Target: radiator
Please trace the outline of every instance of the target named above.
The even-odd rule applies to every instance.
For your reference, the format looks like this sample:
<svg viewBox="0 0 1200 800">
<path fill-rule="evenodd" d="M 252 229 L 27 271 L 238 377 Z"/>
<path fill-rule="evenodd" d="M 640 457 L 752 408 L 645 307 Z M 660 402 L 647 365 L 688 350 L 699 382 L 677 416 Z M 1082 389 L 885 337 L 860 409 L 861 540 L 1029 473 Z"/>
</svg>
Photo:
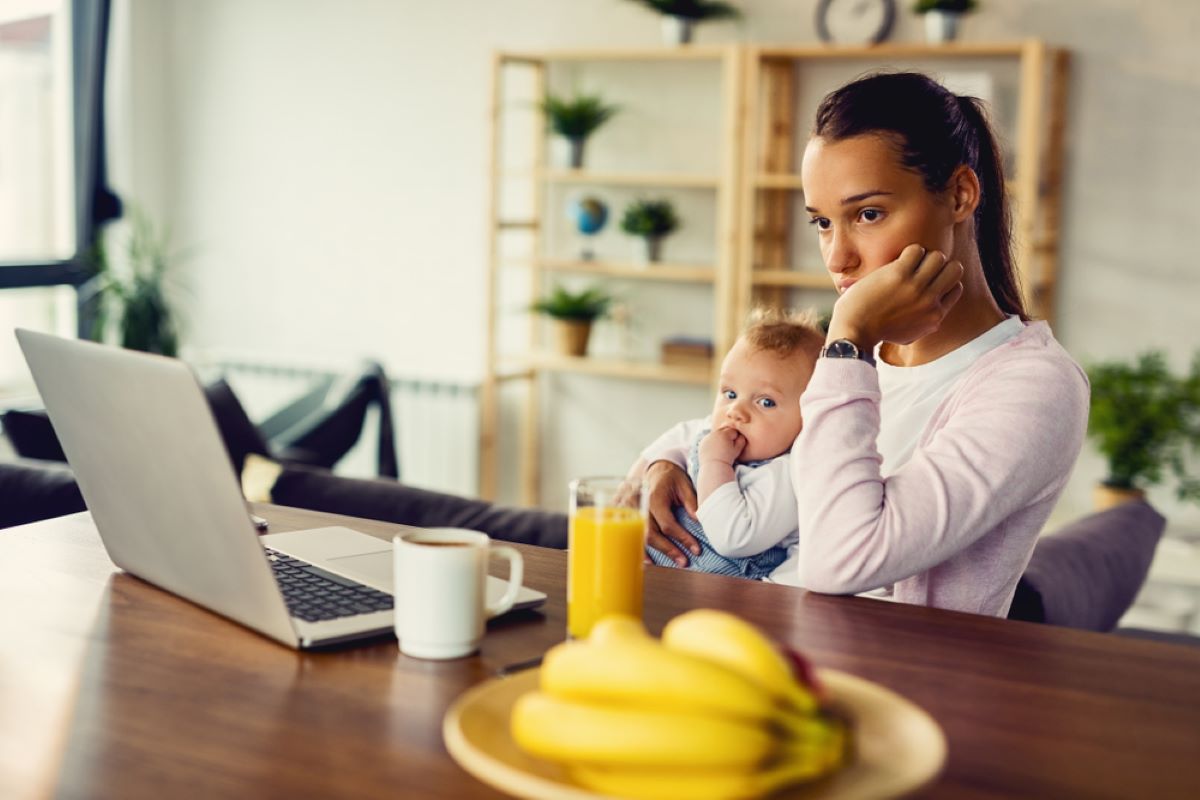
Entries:
<svg viewBox="0 0 1200 800">
<path fill-rule="evenodd" d="M 478 495 L 480 388 L 477 383 L 389 375 L 392 407 L 401 480 L 408 485 L 473 497 Z M 325 368 L 222 357 L 210 361 L 211 368 L 227 380 L 253 420 L 260 422 L 321 383 L 335 380 L 331 396 L 336 396 L 340 384 L 347 376 Z M 334 468 L 338 474 L 356 477 L 375 477 L 378 420 L 376 407 L 371 408 L 358 443 Z"/>
</svg>

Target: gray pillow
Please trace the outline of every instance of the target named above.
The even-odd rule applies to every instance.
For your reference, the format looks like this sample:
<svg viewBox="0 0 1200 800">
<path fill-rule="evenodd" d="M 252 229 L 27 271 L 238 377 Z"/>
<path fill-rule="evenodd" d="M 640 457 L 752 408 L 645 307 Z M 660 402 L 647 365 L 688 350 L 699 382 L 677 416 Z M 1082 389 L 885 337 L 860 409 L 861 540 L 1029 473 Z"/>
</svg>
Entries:
<svg viewBox="0 0 1200 800">
<path fill-rule="evenodd" d="M 1091 514 L 1039 539 L 1027 568 L 1018 586 L 1009 617 L 1096 631 L 1110 631 L 1133 602 L 1144 581 L 1167 520 L 1146 502 L 1135 502 Z"/>
</svg>

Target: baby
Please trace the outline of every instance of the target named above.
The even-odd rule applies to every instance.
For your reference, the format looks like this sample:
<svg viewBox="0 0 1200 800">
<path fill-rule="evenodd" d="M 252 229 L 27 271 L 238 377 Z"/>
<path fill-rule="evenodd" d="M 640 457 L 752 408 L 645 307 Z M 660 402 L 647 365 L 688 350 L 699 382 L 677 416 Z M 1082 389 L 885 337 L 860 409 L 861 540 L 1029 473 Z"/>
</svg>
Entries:
<svg viewBox="0 0 1200 800">
<path fill-rule="evenodd" d="M 681 507 L 674 509 L 677 520 L 699 541 L 701 553 L 691 556 L 688 569 L 755 579 L 766 578 L 787 559 L 789 549 L 798 541 L 798 514 L 786 457 L 802 426 L 799 399 L 808 383 L 826 337 L 812 315 L 788 315 L 773 311 L 758 312 L 723 360 L 718 391 L 710 418 L 680 422 L 646 449 L 629 476 L 639 478 L 650 462 L 670 452 L 686 458 L 686 469 L 697 491 L 697 522 Z M 649 556 L 657 565 L 676 566 L 672 558 L 649 548 Z"/>
</svg>

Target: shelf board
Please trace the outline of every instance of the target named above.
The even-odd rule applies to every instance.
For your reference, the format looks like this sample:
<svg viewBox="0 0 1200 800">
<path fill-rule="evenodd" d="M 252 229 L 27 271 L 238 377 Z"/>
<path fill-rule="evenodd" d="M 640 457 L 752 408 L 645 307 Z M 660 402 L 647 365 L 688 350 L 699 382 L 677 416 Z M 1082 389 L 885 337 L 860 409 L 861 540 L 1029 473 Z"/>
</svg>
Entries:
<svg viewBox="0 0 1200 800">
<path fill-rule="evenodd" d="M 622 172 L 601 172 L 586 170 L 552 169 L 536 170 L 536 176 L 550 183 L 606 185 L 617 186 L 647 186 L 652 187 L 714 189 L 720 187 L 721 181 L 719 176 L 700 174 Z"/>
<path fill-rule="evenodd" d="M 684 365 L 671 365 L 650 361 L 635 361 L 603 358 L 566 356 L 553 353 L 535 353 L 514 360 L 515 368 L 520 368 L 618 378 L 659 381 L 684 384 L 708 385 L 712 379 L 712 364 Z"/>
<path fill-rule="evenodd" d="M 757 188 L 768 188 L 791 189 L 802 190 L 802 185 L 800 175 L 792 173 L 759 173 L 755 175 L 754 183 Z"/>
<path fill-rule="evenodd" d="M 806 46 L 766 46 L 755 49 L 760 58 L 803 58 L 826 59 L 834 58 L 882 60 L 901 59 L 983 57 L 1020 57 L 1027 46 L 1038 44 L 1035 40 L 988 43 L 950 43 L 938 45 L 897 43 L 868 46 L 816 45 Z"/>
<path fill-rule="evenodd" d="M 689 61 L 722 59 L 731 51 L 732 47 L 719 45 L 689 45 L 685 47 L 661 47 L 608 49 L 604 48 L 564 49 L 554 49 L 531 51 L 500 51 L 497 57 L 503 62 L 526 63 L 600 61 Z"/>
<path fill-rule="evenodd" d="M 658 263 L 644 265 L 631 263 L 583 260 L 542 258 L 531 261 L 519 261 L 507 262 L 506 266 L 528 267 L 533 266 L 549 271 L 598 275 L 609 277 L 639 280 L 673 282 L 710 283 L 716 280 L 716 268 L 698 265 Z"/>
<path fill-rule="evenodd" d="M 757 286 L 775 286 L 827 290 L 831 291 L 835 288 L 828 274 L 814 272 L 784 269 L 774 270 L 757 269 L 752 272 L 752 283 Z"/>
</svg>

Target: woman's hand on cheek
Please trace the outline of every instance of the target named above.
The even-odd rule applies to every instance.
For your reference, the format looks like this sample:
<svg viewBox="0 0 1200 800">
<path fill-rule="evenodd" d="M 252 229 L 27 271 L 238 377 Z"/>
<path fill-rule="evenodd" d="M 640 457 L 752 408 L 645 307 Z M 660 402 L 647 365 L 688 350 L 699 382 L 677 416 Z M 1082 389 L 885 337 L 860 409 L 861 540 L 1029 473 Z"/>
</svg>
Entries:
<svg viewBox="0 0 1200 800">
<path fill-rule="evenodd" d="M 936 331 L 962 293 L 963 266 L 957 261 L 948 261 L 944 254 L 914 244 L 905 248 L 897 259 L 857 281 L 835 303 L 827 340 L 848 339 L 861 348 L 870 349 L 880 342 L 907 344 Z"/>
</svg>

